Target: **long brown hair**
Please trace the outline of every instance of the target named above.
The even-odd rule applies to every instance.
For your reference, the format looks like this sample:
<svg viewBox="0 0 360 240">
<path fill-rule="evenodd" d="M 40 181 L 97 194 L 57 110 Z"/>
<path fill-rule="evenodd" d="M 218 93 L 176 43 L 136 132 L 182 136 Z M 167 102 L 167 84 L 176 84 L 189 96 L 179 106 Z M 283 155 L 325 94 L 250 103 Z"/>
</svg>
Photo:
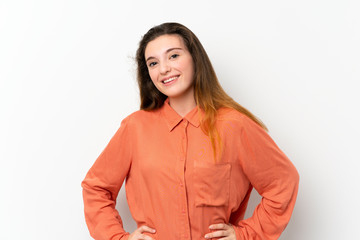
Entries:
<svg viewBox="0 0 360 240">
<path fill-rule="evenodd" d="M 223 107 L 234 109 L 244 114 L 266 130 L 266 126 L 256 117 L 249 111 L 243 107 L 226 94 L 220 84 L 207 54 L 201 43 L 193 32 L 184 26 L 178 23 L 174 23 L 170 22 L 161 24 L 150 29 L 142 38 L 139 44 L 139 47 L 136 53 L 137 69 L 137 79 L 140 91 L 140 101 L 141 99 L 140 109 L 151 111 L 160 108 L 164 103 L 167 97 L 154 86 L 149 75 L 145 59 L 145 50 L 148 43 L 160 36 L 169 34 L 170 35 L 174 34 L 180 36 L 184 42 L 193 59 L 195 72 L 194 75 L 194 95 L 197 106 L 204 110 L 204 115 L 201 120 L 201 127 L 205 134 L 209 135 L 215 156 L 216 156 L 216 142 L 221 143 L 218 132 L 215 125 L 216 122 L 217 110 Z"/>
</svg>

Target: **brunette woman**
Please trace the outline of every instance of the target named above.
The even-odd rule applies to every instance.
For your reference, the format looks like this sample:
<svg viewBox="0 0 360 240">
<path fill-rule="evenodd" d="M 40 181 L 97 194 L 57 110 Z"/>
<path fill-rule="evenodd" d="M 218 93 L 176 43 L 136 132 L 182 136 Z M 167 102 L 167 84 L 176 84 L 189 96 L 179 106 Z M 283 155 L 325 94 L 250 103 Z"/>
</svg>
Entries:
<svg viewBox="0 0 360 240">
<path fill-rule="evenodd" d="M 186 27 L 177 23 L 165 23 L 150 29 L 143 37 L 136 54 L 137 66 L 137 78 L 140 90 L 141 106 L 139 111 L 135 112 L 123 120 L 120 127 L 87 174 L 82 183 L 86 221 L 91 234 L 97 240 L 120 240 L 155 239 L 159 240 L 206 239 L 238 240 L 247 239 L 278 239 L 290 219 L 297 195 L 299 176 L 294 166 L 269 136 L 263 123 L 226 94 L 220 85 L 210 61 L 198 38 Z M 125 179 L 126 194 L 129 207 L 138 228 L 131 234 L 124 230 L 121 218 L 115 208 L 116 198 Z M 253 186 L 263 198 L 250 218 L 244 220 L 245 211 Z"/>
</svg>

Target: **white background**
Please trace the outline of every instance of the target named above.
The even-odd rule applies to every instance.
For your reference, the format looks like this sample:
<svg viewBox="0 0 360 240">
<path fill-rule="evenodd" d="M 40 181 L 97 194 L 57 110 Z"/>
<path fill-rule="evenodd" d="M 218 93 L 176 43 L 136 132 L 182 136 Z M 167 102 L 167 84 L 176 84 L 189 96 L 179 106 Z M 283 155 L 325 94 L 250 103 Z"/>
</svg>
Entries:
<svg viewBox="0 0 360 240">
<path fill-rule="evenodd" d="M 340 239 L 354 239 L 359 237 L 359 183 L 360 115 L 359 111 L 360 49 L 360 6 L 357 0 L 247 1 L 115 1 L 67 0 L 58 1 L 40 0 L 26 1 L 0 0 L 0 232 L 0 239 L 90 239 L 84 220 L 81 183 L 86 173 L 117 129 L 125 116 L 138 109 L 139 104 L 135 73 L 134 55 L 141 36 L 152 26 L 168 21 L 177 21 L 187 26 L 199 37 L 210 57 L 223 87 L 237 101 L 263 120 L 269 128 L 269 133 L 293 162 L 300 174 L 300 187 L 297 203 L 291 220 L 281 239 L 299 240 Z M 135 226 L 127 207 L 125 196 L 122 188 L 117 206 L 124 221 L 126 230 L 131 232 Z M 251 200 L 248 217 L 260 198 L 255 193 Z"/>
</svg>

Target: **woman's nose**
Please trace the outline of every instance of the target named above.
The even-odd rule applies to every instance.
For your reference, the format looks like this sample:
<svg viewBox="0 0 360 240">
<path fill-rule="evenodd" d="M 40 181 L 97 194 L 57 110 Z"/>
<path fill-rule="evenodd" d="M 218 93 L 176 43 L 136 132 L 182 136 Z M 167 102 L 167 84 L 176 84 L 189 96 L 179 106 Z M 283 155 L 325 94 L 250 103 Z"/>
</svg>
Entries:
<svg viewBox="0 0 360 240">
<path fill-rule="evenodd" d="M 160 73 L 164 75 L 165 74 L 170 71 L 170 67 L 168 63 L 166 62 L 164 62 L 160 64 Z"/>
</svg>

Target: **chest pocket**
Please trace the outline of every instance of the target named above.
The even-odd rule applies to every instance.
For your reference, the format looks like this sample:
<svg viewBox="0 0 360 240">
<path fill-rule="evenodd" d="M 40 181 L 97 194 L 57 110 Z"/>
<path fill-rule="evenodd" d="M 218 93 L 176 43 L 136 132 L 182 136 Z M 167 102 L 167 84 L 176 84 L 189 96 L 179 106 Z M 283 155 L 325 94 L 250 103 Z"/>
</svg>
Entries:
<svg viewBox="0 0 360 240">
<path fill-rule="evenodd" d="M 226 206 L 229 204 L 230 184 L 230 179 L 231 165 L 228 163 L 215 164 L 207 163 L 196 163 L 196 166 L 194 168 L 194 178 L 195 200 L 195 207 L 208 206 Z"/>
</svg>

